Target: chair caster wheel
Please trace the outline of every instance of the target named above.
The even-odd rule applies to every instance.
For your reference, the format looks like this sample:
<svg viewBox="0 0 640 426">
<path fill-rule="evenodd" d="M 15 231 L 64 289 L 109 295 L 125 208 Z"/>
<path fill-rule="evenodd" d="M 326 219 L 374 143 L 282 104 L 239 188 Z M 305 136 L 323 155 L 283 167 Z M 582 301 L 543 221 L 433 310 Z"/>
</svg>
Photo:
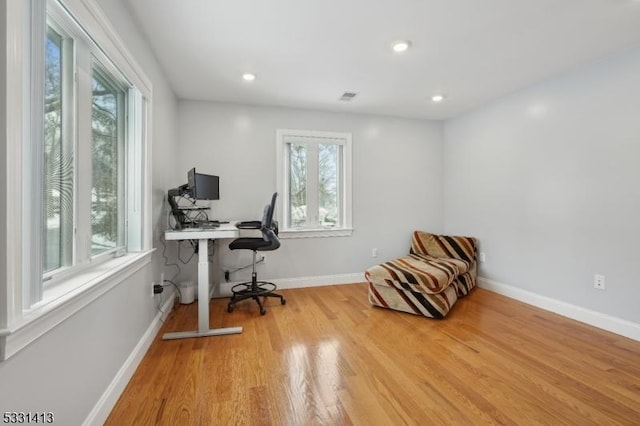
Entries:
<svg viewBox="0 0 640 426">
<path fill-rule="evenodd" d="M 281 305 L 285 305 L 286 303 L 286 299 L 282 298 L 281 299 Z"/>
<path fill-rule="evenodd" d="M 261 309 L 260 311 L 260 315 L 265 315 L 267 311 L 265 310 L 267 309 Z"/>
<path fill-rule="evenodd" d="M 229 304 L 227 308 L 227 312 L 230 313 L 232 313 L 234 309 L 234 306 L 230 304 Z"/>
</svg>

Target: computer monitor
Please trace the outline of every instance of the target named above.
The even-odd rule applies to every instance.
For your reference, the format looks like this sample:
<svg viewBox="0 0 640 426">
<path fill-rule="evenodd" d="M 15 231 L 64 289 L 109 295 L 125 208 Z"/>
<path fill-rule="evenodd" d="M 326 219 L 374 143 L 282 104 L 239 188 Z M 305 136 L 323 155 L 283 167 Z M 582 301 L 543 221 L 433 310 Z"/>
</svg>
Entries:
<svg viewBox="0 0 640 426">
<path fill-rule="evenodd" d="M 187 173 L 188 181 L 188 190 L 192 198 L 199 200 L 219 200 L 219 177 L 217 176 L 197 173 L 194 167 Z"/>
</svg>

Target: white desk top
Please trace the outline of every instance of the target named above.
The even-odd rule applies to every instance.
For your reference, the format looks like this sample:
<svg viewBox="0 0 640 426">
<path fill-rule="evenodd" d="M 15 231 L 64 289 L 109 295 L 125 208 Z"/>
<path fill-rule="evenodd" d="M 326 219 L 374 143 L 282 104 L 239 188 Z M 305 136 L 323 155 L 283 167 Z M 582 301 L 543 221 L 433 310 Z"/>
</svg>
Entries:
<svg viewBox="0 0 640 426">
<path fill-rule="evenodd" d="M 236 238 L 239 236 L 239 231 L 235 224 L 240 221 L 236 220 L 230 220 L 229 223 L 220 224 L 220 226 L 216 228 L 190 228 L 179 230 L 169 230 L 165 231 L 165 240 L 186 240 L 209 239 Z"/>
</svg>

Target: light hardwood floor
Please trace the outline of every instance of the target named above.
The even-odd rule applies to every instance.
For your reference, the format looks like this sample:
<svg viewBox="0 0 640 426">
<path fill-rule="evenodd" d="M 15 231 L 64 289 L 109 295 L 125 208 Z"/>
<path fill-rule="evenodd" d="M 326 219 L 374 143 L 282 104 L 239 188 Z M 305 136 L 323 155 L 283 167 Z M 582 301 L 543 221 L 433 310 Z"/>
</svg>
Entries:
<svg viewBox="0 0 640 426">
<path fill-rule="evenodd" d="M 276 298 L 267 302 L 268 313 L 261 317 L 254 302 L 240 303 L 232 314 L 226 313 L 226 299 L 211 300 L 211 327 L 243 325 L 244 334 L 162 342 L 162 333 L 196 328 L 197 304 L 179 306 L 172 312 L 110 416 L 107 425 L 313 425 L 427 425 L 460 424 L 583 425 L 640 424 L 640 343 L 558 316 L 479 288 L 458 302 L 444 321 L 371 307 L 366 300 L 366 284 L 355 284 L 280 291 L 288 300 L 283 307 Z"/>
</svg>

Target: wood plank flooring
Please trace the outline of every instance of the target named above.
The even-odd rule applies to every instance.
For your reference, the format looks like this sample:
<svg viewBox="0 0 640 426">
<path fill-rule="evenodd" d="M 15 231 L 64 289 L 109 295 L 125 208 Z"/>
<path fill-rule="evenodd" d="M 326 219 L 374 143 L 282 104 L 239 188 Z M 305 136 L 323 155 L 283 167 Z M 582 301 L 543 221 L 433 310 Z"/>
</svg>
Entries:
<svg viewBox="0 0 640 426">
<path fill-rule="evenodd" d="M 365 283 L 280 291 L 288 300 L 283 307 L 276 298 L 267 302 L 268 313 L 261 317 L 254 302 L 240 303 L 232 314 L 226 313 L 226 299 L 211 300 L 211 327 L 244 326 L 244 334 L 162 342 L 162 333 L 197 328 L 197 305 L 180 305 L 172 312 L 105 424 L 110 425 L 471 425 L 511 424 L 528 425 L 640 425 L 640 343 L 558 316 L 479 288 L 459 301 L 443 321 L 372 307 L 367 303 Z"/>
</svg>

